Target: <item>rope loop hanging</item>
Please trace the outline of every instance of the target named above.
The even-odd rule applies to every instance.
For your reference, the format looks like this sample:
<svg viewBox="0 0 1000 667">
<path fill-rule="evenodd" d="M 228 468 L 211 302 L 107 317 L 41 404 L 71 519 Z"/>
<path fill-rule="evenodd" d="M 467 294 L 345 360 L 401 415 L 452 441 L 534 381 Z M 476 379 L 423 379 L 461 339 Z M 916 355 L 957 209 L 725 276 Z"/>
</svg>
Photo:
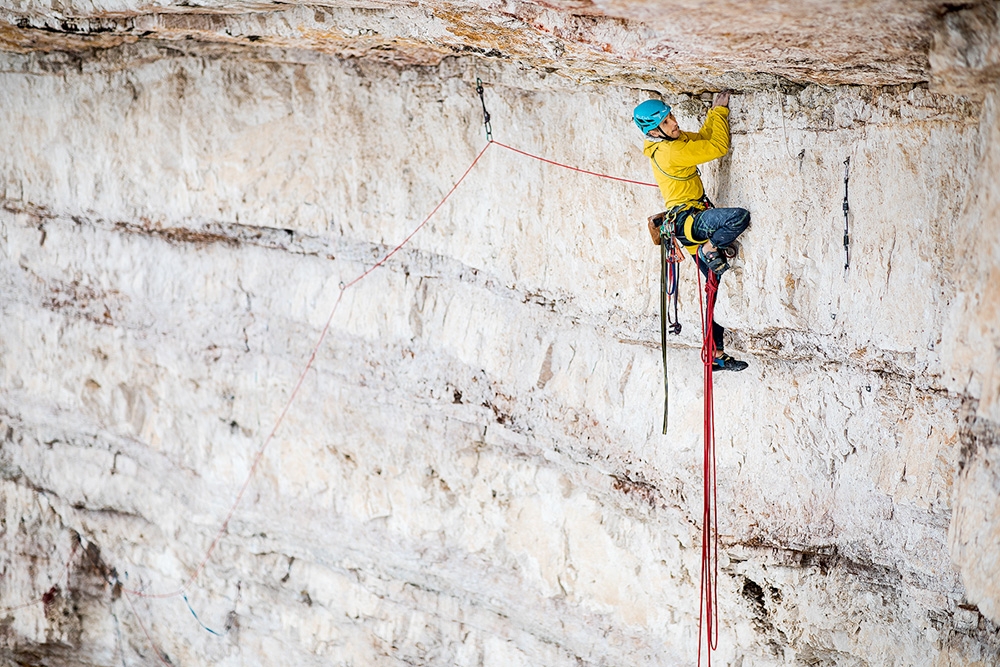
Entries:
<svg viewBox="0 0 1000 667">
<path fill-rule="evenodd" d="M 704 302 L 700 301 L 702 322 L 702 358 L 704 365 L 703 500 L 699 621 L 698 666 L 702 666 L 702 647 L 705 646 L 706 666 L 711 667 L 712 653 L 717 649 L 719 636 L 718 605 L 718 544 L 716 456 L 714 422 L 714 398 L 713 365 L 716 349 L 712 329 L 712 325 L 719 282 L 715 273 L 707 269 Z M 701 270 L 698 271 L 699 291 L 701 290 Z"/>
</svg>

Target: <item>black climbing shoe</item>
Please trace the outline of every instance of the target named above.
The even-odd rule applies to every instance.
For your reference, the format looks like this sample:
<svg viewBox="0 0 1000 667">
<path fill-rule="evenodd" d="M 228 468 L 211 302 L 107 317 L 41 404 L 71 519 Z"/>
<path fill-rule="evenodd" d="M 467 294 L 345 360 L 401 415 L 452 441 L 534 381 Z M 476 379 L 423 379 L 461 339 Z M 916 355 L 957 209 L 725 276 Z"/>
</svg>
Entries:
<svg viewBox="0 0 1000 667">
<path fill-rule="evenodd" d="M 721 277 L 724 272 L 730 268 L 724 257 L 718 250 L 714 251 L 704 251 L 704 245 L 698 245 L 697 254 L 700 261 L 704 263 L 716 276 Z"/>
<path fill-rule="evenodd" d="M 713 371 L 725 370 L 728 371 L 742 371 L 748 367 L 748 363 L 744 361 L 736 359 L 725 353 L 722 353 L 720 357 L 716 357 L 713 361 L 712 367 Z"/>
<path fill-rule="evenodd" d="M 739 253 L 740 247 L 739 241 L 734 240 L 734 241 L 727 245 L 719 246 L 718 249 L 727 260 L 731 260 L 737 257 Z"/>
</svg>

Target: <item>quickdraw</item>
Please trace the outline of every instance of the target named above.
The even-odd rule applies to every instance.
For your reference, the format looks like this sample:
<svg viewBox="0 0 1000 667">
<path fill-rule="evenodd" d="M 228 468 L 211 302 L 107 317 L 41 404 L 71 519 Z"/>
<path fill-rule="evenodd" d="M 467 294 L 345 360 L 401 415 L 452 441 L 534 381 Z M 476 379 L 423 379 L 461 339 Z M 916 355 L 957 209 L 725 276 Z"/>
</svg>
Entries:
<svg viewBox="0 0 1000 667">
<path fill-rule="evenodd" d="M 844 268 L 845 274 L 849 270 L 850 258 L 849 212 L 848 190 L 849 176 L 849 171 L 850 155 L 844 161 L 845 170 L 844 173 L 844 185 L 845 191 L 843 203 L 844 221 L 844 235 L 843 240 L 845 255 L 845 264 Z"/>
<path fill-rule="evenodd" d="M 476 90 L 480 98 L 482 105 L 484 120 L 484 125 L 488 143 L 493 141 L 491 123 L 491 118 L 485 104 L 484 91 L 481 79 L 477 77 L 476 82 L 477 85 Z"/>
</svg>

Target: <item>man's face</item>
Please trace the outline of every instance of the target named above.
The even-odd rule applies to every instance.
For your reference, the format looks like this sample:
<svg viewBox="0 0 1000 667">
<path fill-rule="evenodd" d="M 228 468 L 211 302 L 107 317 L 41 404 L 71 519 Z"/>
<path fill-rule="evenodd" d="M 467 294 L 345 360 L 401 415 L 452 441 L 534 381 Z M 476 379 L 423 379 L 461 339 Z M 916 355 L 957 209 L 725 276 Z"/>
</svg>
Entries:
<svg viewBox="0 0 1000 667">
<path fill-rule="evenodd" d="M 677 122 L 672 113 L 669 113 L 660 124 L 658 128 L 665 136 L 674 139 L 678 138 L 680 135 L 680 130 Z"/>
</svg>

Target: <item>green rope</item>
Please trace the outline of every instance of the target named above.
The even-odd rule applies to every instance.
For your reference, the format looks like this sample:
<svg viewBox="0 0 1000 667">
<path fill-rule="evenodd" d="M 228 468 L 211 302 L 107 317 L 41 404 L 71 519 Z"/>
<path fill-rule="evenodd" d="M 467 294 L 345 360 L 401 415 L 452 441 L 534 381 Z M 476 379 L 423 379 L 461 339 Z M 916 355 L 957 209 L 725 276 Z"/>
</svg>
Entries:
<svg viewBox="0 0 1000 667">
<path fill-rule="evenodd" d="M 668 302 L 667 289 L 667 246 L 673 242 L 661 227 L 660 233 L 661 263 L 661 286 L 660 293 L 661 327 L 661 350 L 663 369 L 664 393 L 663 420 L 663 435 L 667 435 L 668 421 L 668 407 L 669 385 L 667 363 L 667 353 L 666 349 L 667 337 Z"/>
</svg>

